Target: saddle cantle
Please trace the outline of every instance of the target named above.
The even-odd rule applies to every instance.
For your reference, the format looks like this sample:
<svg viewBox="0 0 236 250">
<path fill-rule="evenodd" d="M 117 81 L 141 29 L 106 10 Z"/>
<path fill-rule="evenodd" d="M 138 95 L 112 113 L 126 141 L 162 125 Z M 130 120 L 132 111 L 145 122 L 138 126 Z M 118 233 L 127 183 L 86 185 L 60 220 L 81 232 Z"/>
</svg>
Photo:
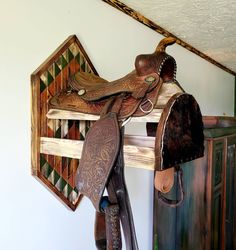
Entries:
<svg viewBox="0 0 236 250">
<path fill-rule="evenodd" d="M 184 196 L 182 188 L 182 172 L 178 165 L 182 163 L 202 156 L 204 151 L 202 117 L 199 107 L 195 99 L 184 91 L 176 80 L 176 60 L 165 52 L 166 47 L 174 43 L 175 38 L 165 38 L 158 45 L 154 53 L 145 55 L 138 55 L 135 60 L 135 70 L 120 79 L 110 82 L 96 75 L 79 72 L 69 78 L 69 89 L 64 90 L 50 99 L 49 104 L 51 108 L 75 111 L 89 114 L 100 115 L 100 119 L 91 127 L 86 136 L 80 161 L 76 176 L 76 184 L 78 191 L 88 197 L 92 202 L 96 210 L 95 235 L 97 249 L 122 249 L 120 221 L 122 226 L 127 250 L 138 250 L 138 247 L 132 213 L 124 176 L 123 141 L 124 136 L 123 121 L 130 117 L 137 117 L 147 115 L 155 108 L 164 108 L 158 125 L 147 123 L 147 134 L 156 137 L 155 148 L 155 187 L 164 194 L 173 186 L 175 169 L 178 173 L 179 184 L 181 191 L 181 200 L 173 201 L 160 195 L 161 201 L 172 206 L 179 205 Z M 107 196 L 103 195 L 106 188 Z"/>
</svg>

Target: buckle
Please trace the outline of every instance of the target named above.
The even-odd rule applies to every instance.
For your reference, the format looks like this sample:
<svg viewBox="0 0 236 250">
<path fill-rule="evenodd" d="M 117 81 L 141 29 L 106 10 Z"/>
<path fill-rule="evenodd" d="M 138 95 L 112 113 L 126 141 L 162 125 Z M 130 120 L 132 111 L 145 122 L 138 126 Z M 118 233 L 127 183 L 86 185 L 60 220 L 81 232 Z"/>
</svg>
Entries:
<svg viewBox="0 0 236 250">
<path fill-rule="evenodd" d="M 153 109 L 154 107 L 154 105 L 150 99 L 145 99 L 144 101 L 140 103 L 139 107 L 142 112 L 146 114 L 150 113 Z M 151 105 L 151 107 L 147 110 L 144 109 L 144 106 L 147 104 L 150 103 Z"/>
</svg>

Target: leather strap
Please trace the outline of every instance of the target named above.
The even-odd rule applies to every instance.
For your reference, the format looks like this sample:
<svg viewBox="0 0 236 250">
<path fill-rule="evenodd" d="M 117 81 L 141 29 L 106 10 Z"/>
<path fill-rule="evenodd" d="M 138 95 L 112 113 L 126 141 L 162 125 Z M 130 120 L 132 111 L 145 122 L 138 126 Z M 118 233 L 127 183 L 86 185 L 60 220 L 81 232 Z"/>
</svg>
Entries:
<svg viewBox="0 0 236 250">
<path fill-rule="evenodd" d="M 105 213 L 106 229 L 107 249 L 108 250 L 118 250 L 122 249 L 121 232 L 120 227 L 119 210 L 119 206 L 117 205 L 110 205 L 105 208 Z"/>
<path fill-rule="evenodd" d="M 95 240 L 96 246 L 98 250 L 121 250 L 122 248 L 122 241 L 121 237 L 120 222 L 119 207 L 116 203 L 115 205 L 110 204 L 109 200 L 107 196 L 104 196 L 101 202 L 101 208 L 102 212 L 97 212 L 96 210 L 95 227 L 95 232 L 94 230 Z"/>
<path fill-rule="evenodd" d="M 123 148 L 124 130 L 122 127 L 121 132 L 121 146 L 116 163 L 111 176 L 110 182 L 109 182 L 112 186 L 115 191 L 117 200 L 120 208 L 120 218 L 123 230 L 125 240 L 126 244 L 126 250 L 139 250 L 135 230 L 132 212 L 128 193 L 125 181 L 124 172 L 124 165 Z"/>
<path fill-rule="evenodd" d="M 124 128 L 121 128 L 121 137 L 120 150 L 113 170 L 108 181 L 107 186 L 108 197 L 104 196 L 101 201 L 100 206 L 100 210 L 104 212 L 100 213 L 96 212 L 95 233 L 95 237 L 97 249 L 100 250 L 108 249 L 121 250 L 121 239 L 119 227 L 120 220 L 122 225 L 127 250 L 138 250 L 137 240 L 134 225 L 131 207 L 129 197 L 126 186 L 124 174 L 123 142 L 124 134 Z M 112 216 L 109 210 L 110 209 L 116 210 Z M 119 208 L 119 213 L 118 210 L 118 206 Z"/>
<path fill-rule="evenodd" d="M 174 181 L 174 173 L 175 169 L 174 167 L 161 171 L 155 171 L 155 176 L 154 185 L 156 189 L 162 193 L 168 193 L 171 189 L 173 187 Z"/>
<path fill-rule="evenodd" d="M 178 187 L 179 185 L 180 194 L 180 198 L 176 200 L 172 200 L 165 197 L 164 197 L 160 191 L 158 191 L 158 198 L 159 202 L 167 206 L 171 207 L 175 207 L 179 206 L 182 202 L 184 198 L 183 181 L 183 171 L 180 167 L 177 171 Z"/>
<path fill-rule="evenodd" d="M 106 242 L 106 229 L 105 218 L 105 214 L 102 212 L 100 212 L 96 211 L 95 218 L 94 232 L 95 242 L 97 250 L 106 250 L 107 243 Z"/>
</svg>

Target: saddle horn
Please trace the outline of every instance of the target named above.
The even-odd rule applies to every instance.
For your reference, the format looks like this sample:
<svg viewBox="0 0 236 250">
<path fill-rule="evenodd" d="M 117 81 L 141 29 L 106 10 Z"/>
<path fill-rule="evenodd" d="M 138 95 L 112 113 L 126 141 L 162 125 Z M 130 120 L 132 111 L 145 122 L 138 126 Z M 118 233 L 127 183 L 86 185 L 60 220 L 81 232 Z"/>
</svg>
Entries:
<svg viewBox="0 0 236 250">
<path fill-rule="evenodd" d="M 168 81 L 172 80 L 173 81 L 175 80 L 176 68 L 177 68 L 175 60 L 172 56 L 168 55 L 165 51 L 166 47 L 175 43 L 176 42 L 176 38 L 172 37 L 168 37 L 161 40 L 156 48 L 156 50 L 151 54 L 146 54 L 138 55 L 136 58 L 135 63 L 135 67 L 137 74 L 137 75 L 142 76 L 146 74 L 156 73 L 161 76 L 164 81 Z"/>
<path fill-rule="evenodd" d="M 172 37 L 167 37 L 161 40 L 156 48 L 155 53 L 161 52 L 165 52 L 166 47 L 170 45 L 172 45 L 176 42 L 176 38 Z"/>
</svg>

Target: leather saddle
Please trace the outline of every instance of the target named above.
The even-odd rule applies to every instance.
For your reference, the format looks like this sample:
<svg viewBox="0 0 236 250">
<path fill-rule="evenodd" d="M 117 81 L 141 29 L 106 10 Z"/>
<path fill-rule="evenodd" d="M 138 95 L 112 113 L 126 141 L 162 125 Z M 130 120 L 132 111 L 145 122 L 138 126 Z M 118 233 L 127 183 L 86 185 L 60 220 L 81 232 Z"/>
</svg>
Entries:
<svg viewBox="0 0 236 250">
<path fill-rule="evenodd" d="M 175 43 L 175 39 L 170 37 L 162 40 L 158 45 L 154 53 L 150 54 L 137 56 L 135 62 L 135 70 L 120 79 L 110 82 L 96 75 L 79 72 L 71 76 L 68 83 L 69 87 L 50 99 L 49 104 L 51 108 L 81 112 L 87 114 L 99 115 L 100 119 L 93 124 L 86 136 L 76 176 L 76 184 L 78 191 L 88 197 L 92 202 L 96 210 L 95 235 L 97 249 L 122 249 L 120 222 L 122 226 L 127 250 L 136 250 L 138 247 L 131 208 L 128 193 L 125 182 L 124 171 L 123 145 L 124 135 L 124 121 L 129 118 L 147 115 L 155 108 L 164 108 L 160 120 L 159 124 L 147 124 L 147 135 L 156 137 L 155 148 L 155 187 L 160 191 L 166 194 L 172 186 L 175 169 L 177 171 L 181 190 L 182 190 L 182 173 L 179 164 L 203 156 L 204 147 L 203 142 L 204 138 L 201 112 L 197 103 L 193 96 L 186 94 L 176 80 L 176 63 L 174 58 L 165 52 L 166 47 Z M 177 201 L 169 200 L 160 194 L 161 201 L 172 206 L 178 205 L 183 200 L 183 191 L 181 191 L 181 199 Z M 168 179 L 167 189 L 165 183 L 161 186 L 161 181 Z M 106 188 L 107 196 L 103 195 Z"/>
</svg>

